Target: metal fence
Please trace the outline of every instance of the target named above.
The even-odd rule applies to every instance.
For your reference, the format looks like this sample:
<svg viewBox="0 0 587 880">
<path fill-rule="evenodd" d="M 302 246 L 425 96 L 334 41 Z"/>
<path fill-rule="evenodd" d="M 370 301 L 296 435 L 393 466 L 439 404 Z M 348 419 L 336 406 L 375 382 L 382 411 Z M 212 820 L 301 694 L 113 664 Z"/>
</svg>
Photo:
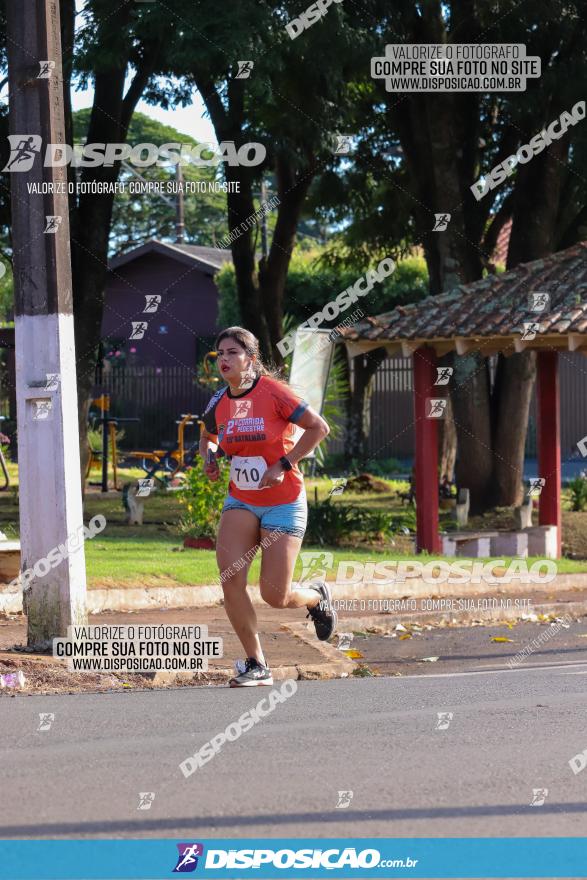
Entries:
<svg viewBox="0 0 587 880">
<path fill-rule="evenodd" d="M 371 428 L 367 445 L 367 454 L 375 459 L 398 458 L 396 459 L 412 458 L 414 446 L 412 383 L 412 358 L 388 357 L 382 364 L 376 374 L 371 402 Z M 560 385 L 561 451 L 562 459 L 567 459 L 577 451 L 576 443 L 587 434 L 587 357 L 579 353 L 562 352 L 559 357 Z M 526 456 L 531 458 L 537 455 L 536 428 L 536 404 L 534 391 L 531 402 L 526 445 Z M 344 452 L 344 441 L 340 440 L 330 444 L 329 451 L 336 453 Z"/>
<path fill-rule="evenodd" d="M 94 397 L 104 392 L 110 396 L 110 414 L 122 417 L 137 417 L 139 422 L 120 424 L 125 435 L 120 444 L 123 449 L 136 449 L 167 448 L 173 444 L 177 436 L 177 422 L 184 413 L 202 414 L 213 392 L 202 387 L 196 382 L 194 370 L 183 366 L 160 367 L 130 366 L 97 371 Z M 198 436 L 198 425 L 187 428 L 186 437 L 187 442 Z"/>
</svg>

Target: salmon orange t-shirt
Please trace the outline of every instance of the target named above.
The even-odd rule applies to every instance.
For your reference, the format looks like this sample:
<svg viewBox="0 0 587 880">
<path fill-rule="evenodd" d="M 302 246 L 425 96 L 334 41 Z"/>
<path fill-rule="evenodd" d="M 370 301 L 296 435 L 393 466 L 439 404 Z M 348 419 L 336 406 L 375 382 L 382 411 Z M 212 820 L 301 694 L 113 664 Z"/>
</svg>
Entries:
<svg viewBox="0 0 587 880">
<path fill-rule="evenodd" d="M 245 457 L 262 456 L 269 467 L 290 451 L 294 445 L 295 425 L 309 405 L 302 400 L 285 384 L 267 376 L 257 378 L 250 389 L 238 395 L 232 395 L 228 386 L 221 389 L 211 398 L 203 418 L 207 435 L 218 444 L 227 457 L 240 456 Z M 239 488 L 231 481 L 228 488 L 231 496 L 249 504 L 260 506 L 269 506 L 290 503 L 297 499 L 303 488 L 303 476 L 295 464 L 291 471 L 285 471 L 283 481 L 277 485 L 269 488 L 248 490 Z"/>
</svg>

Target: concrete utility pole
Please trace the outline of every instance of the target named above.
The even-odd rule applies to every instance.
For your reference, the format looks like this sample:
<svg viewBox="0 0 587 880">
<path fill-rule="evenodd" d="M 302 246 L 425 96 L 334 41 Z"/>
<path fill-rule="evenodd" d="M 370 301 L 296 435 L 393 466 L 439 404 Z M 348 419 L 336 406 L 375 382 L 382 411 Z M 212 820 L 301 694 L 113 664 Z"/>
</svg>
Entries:
<svg viewBox="0 0 587 880">
<path fill-rule="evenodd" d="M 7 0 L 8 27 L 9 97 L 11 155 L 5 170 L 11 171 L 14 260 L 17 411 L 19 459 L 21 548 L 25 611 L 28 616 L 28 646 L 47 647 L 54 636 L 65 635 L 66 626 L 86 622 L 86 585 L 80 469 L 70 247 L 66 167 L 43 167 L 47 144 L 65 144 L 59 0 Z"/>
</svg>

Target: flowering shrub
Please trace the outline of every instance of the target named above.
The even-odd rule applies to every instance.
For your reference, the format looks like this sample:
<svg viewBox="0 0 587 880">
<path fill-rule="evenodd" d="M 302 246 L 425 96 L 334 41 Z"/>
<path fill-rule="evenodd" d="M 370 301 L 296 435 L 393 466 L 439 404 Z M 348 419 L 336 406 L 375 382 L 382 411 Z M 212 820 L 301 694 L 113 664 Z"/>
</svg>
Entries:
<svg viewBox="0 0 587 880">
<path fill-rule="evenodd" d="M 178 494 L 179 501 L 184 507 L 184 512 L 179 522 L 180 532 L 184 535 L 194 537 L 215 537 L 221 513 L 223 501 L 227 494 L 229 481 L 229 468 L 220 461 L 220 477 L 216 482 L 210 481 L 204 472 L 202 458 L 198 455 L 193 466 L 186 471 L 184 483 Z"/>
</svg>

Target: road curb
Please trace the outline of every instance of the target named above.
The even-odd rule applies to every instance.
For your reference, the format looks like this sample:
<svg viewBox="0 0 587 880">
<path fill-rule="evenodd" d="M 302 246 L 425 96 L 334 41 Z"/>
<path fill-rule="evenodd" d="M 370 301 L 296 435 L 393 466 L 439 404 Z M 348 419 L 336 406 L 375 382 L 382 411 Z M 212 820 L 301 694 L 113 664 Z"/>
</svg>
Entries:
<svg viewBox="0 0 587 880">
<path fill-rule="evenodd" d="M 309 645 L 323 656 L 323 662 L 306 664 L 279 665 L 271 667 L 274 680 L 280 681 L 289 679 L 300 680 L 324 680 L 347 677 L 356 669 L 356 664 L 349 658 L 330 643 L 317 641 L 315 635 L 308 633 L 306 624 L 300 623 L 282 624 L 282 629 L 290 632 L 292 636 Z M 194 677 L 194 673 L 187 671 L 167 672 L 161 671 L 154 674 L 153 680 L 155 684 L 167 684 L 180 680 L 188 680 Z M 208 669 L 214 676 L 228 682 L 235 674 L 234 669 L 224 667 Z"/>
<path fill-rule="evenodd" d="M 403 582 L 387 584 L 375 582 L 344 584 L 329 582 L 335 599 L 339 601 L 442 597 L 454 595 L 457 589 L 461 596 L 499 595 L 514 596 L 530 592 L 555 592 L 572 589 L 587 590 L 587 573 L 558 574 L 551 582 L 537 583 L 521 580 L 508 584 L 505 590 L 503 584 L 492 584 L 482 579 L 480 583 L 450 584 L 445 581 L 432 584 L 416 577 L 407 577 Z M 88 613 L 141 611 L 145 610 L 213 607 L 223 603 L 223 588 L 219 585 L 154 587 L 104 588 L 89 588 L 87 594 Z M 0 613 L 11 614 L 22 613 L 22 590 L 13 588 L 0 590 Z M 252 585 L 248 589 L 254 605 L 265 605 L 257 585 Z"/>
<path fill-rule="evenodd" d="M 358 630 L 364 630 L 370 627 L 381 627 L 384 622 L 394 625 L 404 622 L 433 623 L 451 623 L 457 625 L 466 625 L 474 621 L 491 622 L 522 620 L 528 614 L 562 617 L 566 615 L 576 619 L 587 616 L 587 601 L 552 602 L 533 604 L 529 613 L 514 609 L 489 609 L 485 611 L 467 612 L 461 613 L 432 611 L 428 612 L 413 611 L 381 612 L 369 615 L 353 616 L 352 612 L 339 611 L 339 631 L 348 628 Z"/>
<path fill-rule="evenodd" d="M 272 665 L 272 673 L 275 681 L 293 680 L 325 680 L 346 677 L 350 675 L 356 667 L 355 663 L 331 644 L 317 641 L 315 635 L 307 630 L 307 625 L 303 623 L 281 624 L 281 629 L 289 633 L 292 638 L 292 658 L 295 658 L 295 639 L 307 644 L 320 655 L 322 661 L 311 663 L 296 663 Z M 13 663 L 20 659 L 49 667 L 54 666 L 65 668 L 66 661 L 49 655 L 24 651 L 10 651 L 0 650 L 0 666 L 3 660 L 9 660 Z M 178 682 L 187 682 L 198 679 L 197 673 L 185 670 L 173 671 L 162 670 L 145 675 L 156 686 L 168 686 Z M 210 675 L 214 682 L 228 682 L 235 674 L 234 668 L 210 666 L 205 675 Z"/>
</svg>

